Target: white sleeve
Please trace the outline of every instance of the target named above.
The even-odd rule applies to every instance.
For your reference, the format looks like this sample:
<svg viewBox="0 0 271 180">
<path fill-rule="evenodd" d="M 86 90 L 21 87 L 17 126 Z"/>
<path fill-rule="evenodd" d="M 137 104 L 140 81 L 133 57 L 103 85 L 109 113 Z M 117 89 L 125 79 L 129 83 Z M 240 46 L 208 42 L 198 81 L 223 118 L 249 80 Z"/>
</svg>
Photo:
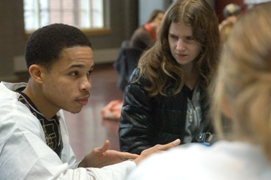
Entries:
<svg viewBox="0 0 271 180">
<path fill-rule="evenodd" d="M 63 149 L 61 155 L 61 159 L 63 163 L 68 163 L 69 167 L 70 168 L 74 169 L 78 167 L 78 164 L 81 162 L 76 162 L 76 158 L 73 151 L 71 146 L 70 143 L 69 137 L 68 130 L 64 117 L 63 111 L 61 109 L 57 114 L 59 119 L 61 131 L 62 138 L 63 144 Z"/>
<path fill-rule="evenodd" d="M 43 169 L 45 170 L 38 169 L 42 167 L 32 168 L 31 171 L 37 171 L 34 173 L 29 172 L 25 178 L 26 179 L 33 179 L 37 180 L 41 179 L 42 180 L 46 179 L 63 180 L 124 180 L 129 173 L 136 167 L 136 165 L 133 161 L 129 161 L 129 160 L 124 162 L 108 166 L 106 166 L 102 168 L 85 168 L 67 169 L 67 166 L 63 165 L 63 167 L 59 166 L 53 166 L 50 168 Z M 47 172 L 50 170 L 51 174 Z M 35 173 L 38 172 L 39 170 L 39 173 Z"/>
<path fill-rule="evenodd" d="M 99 168 L 77 168 L 73 169 L 69 163 L 74 163 L 75 161 L 73 152 L 69 150 L 70 146 L 67 146 L 67 155 L 66 160 L 61 160 L 55 152 L 51 148 L 46 145 L 44 134 L 39 121 L 31 113 L 26 106 L 19 102 L 17 100 L 13 95 L 9 96 L 4 96 L 0 92 L 0 153 L 1 151 L 0 160 L 0 179 L 16 179 L 20 180 L 22 179 L 26 180 L 30 179 L 41 180 L 47 179 L 84 180 L 102 180 L 111 180 L 109 179 L 119 180 L 124 179 L 127 173 L 131 171 L 136 166 L 133 161 L 128 161 L 98 169 Z"/>
<path fill-rule="evenodd" d="M 73 170 L 69 169 L 66 173 L 61 175 L 58 179 L 73 180 L 124 180 L 129 173 L 136 167 L 136 164 L 132 161 L 128 161 L 130 160 L 124 162 L 108 166 L 106 166 L 102 168 L 78 168 Z"/>
</svg>

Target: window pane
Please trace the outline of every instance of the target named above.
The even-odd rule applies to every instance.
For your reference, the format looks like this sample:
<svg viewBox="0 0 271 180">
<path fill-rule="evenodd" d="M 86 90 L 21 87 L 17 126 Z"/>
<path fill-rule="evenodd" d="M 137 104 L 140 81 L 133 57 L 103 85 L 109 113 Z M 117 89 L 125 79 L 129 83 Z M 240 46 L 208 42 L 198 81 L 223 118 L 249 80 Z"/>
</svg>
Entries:
<svg viewBox="0 0 271 180">
<path fill-rule="evenodd" d="M 103 4 L 101 0 L 92 0 L 92 4 L 91 15 L 92 20 L 91 22 L 93 27 L 103 27 Z"/>
<path fill-rule="evenodd" d="M 36 29 L 34 25 L 35 25 L 35 20 L 34 22 L 35 16 L 33 12 L 34 11 L 25 11 L 24 13 L 25 29 L 25 30 L 29 31 L 30 30 Z"/>
<path fill-rule="evenodd" d="M 90 7 L 91 7 L 90 2 L 89 0 L 81 0 L 80 7 L 81 11 L 80 12 L 79 20 L 81 24 L 80 23 L 80 27 L 86 28 L 91 27 L 91 23 L 89 22 L 91 22 Z"/>
<path fill-rule="evenodd" d="M 104 26 L 103 4 L 103 0 L 24 0 L 24 11 L 25 29 L 26 31 L 38 29 L 38 28 L 49 24 L 56 23 L 63 23 L 73 25 L 80 28 L 100 28 Z"/>
<path fill-rule="evenodd" d="M 31 30 L 36 28 L 35 25 L 35 6 L 36 8 L 35 0 L 24 0 L 24 22 L 25 30 Z"/>
<path fill-rule="evenodd" d="M 61 8 L 61 0 L 49 0 L 49 9 L 54 10 L 60 10 Z"/>
<path fill-rule="evenodd" d="M 32 10 L 34 6 L 34 1 L 36 0 L 24 0 L 24 10 Z"/>
<path fill-rule="evenodd" d="M 74 24 L 73 21 L 73 12 L 64 12 L 63 15 L 63 23 L 66 24 L 73 25 Z"/>
<path fill-rule="evenodd" d="M 78 27 L 85 28 L 91 27 L 90 26 L 90 18 L 85 18 L 86 16 L 86 12 L 80 12 L 78 20 Z"/>
<path fill-rule="evenodd" d="M 73 5 L 74 7 L 73 0 L 63 0 L 62 3 L 62 9 L 66 10 L 69 9 L 70 10 L 74 8 Z"/>
<path fill-rule="evenodd" d="M 49 7 L 49 2 L 45 0 L 46 1 L 43 0 L 41 0 L 39 1 L 40 5 L 40 9 L 43 10 L 50 8 Z"/>
<path fill-rule="evenodd" d="M 57 23 L 61 23 L 62 21 L 62 19 L 61 12 L 57 11 L 56 12 L 54 11 L 52 12 L 51 10 L 50 15 L 50 24 Z"/>
<path fill-rule="evenodd" d="M 40 25 L 41 27 L 47 25 L 51 23 L 49 21 L 50 17 L 49 19 L 49 14 L 48 10 L 42 10 L 40 14 Z"/>
</svg>

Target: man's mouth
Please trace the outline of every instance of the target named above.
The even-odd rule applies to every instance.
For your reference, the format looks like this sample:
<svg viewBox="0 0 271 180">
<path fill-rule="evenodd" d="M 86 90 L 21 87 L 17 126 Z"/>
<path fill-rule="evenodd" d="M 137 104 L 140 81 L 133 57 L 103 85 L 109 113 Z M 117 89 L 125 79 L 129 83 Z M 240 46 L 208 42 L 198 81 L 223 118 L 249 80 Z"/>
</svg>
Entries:
<svg viewBox="0 0 271 180">
<path fill-rule="evenodd" d="M 79 98 L 77 101 L 82 105 L 86 105 L 88 102 L 89 95 L 82 98 Z"/>
</svg>

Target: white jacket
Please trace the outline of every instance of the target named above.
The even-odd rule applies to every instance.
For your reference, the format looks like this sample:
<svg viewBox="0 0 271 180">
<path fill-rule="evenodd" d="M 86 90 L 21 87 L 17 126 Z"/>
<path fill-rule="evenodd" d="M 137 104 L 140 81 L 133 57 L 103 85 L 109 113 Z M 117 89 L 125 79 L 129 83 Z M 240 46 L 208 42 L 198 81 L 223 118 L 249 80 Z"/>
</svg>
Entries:
<svg viewBox="0 0 271 180">
<path fill-rule="evenodd" d="M 271 165 L 259 147 L 257 147 L 251 144 L 239 142 L 234 142 L 220 141 L 209 147 L 199 144 L 191 144 L 186 147 L 181 146 L 170 150 L 169 151 L 152 155 L 144 161 L 138 165 L 138 168 L 131 172 L 129 177 L 127 180 L 197 180 L 271 180 Z"/>
<path fill-rule="evenodd" d="M 63 148 L 61 156 L 61 160 L 58 156 L 46 143 L 44 132 L 40 123 L 25 105 L 18 101 L 19 94 L 13 91 L 11 91 L 27 85 L 24 83 L 7 83 L 1 82 L 0 85 L 0 179 L 3 180 L 26 179 L 33 180 L 61 179 L 70 180 L 93 180 L 91 179 L 99 180 L 119 180 L 124 179 L 127 173 L 137 165 L 132 161 L 127 161 L 114 165 L 109 166 L 102 168 L 77 168 L 76 158 L 70 145 L 68 133 L 62 110 L 58 112 L 63 142 Z"/>
</svg>

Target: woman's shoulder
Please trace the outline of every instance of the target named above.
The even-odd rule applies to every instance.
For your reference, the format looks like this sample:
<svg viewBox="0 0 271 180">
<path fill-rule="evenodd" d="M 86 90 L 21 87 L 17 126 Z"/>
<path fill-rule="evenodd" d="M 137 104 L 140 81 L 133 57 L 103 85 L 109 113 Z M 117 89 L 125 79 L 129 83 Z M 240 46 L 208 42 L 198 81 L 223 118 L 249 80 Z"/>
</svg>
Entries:
<svg viewBox="0 0 271 180">
<path fill-rule="evenodd" d="M 139 84 L 144 86 L 149 85 L 150 81 L 148 81 L 142 73 L 143 73 L 139 67 L 137 67 L 137 69 L 136 67 L 130 77 L 129 82 L 135 84 Z"/>
</svg>

